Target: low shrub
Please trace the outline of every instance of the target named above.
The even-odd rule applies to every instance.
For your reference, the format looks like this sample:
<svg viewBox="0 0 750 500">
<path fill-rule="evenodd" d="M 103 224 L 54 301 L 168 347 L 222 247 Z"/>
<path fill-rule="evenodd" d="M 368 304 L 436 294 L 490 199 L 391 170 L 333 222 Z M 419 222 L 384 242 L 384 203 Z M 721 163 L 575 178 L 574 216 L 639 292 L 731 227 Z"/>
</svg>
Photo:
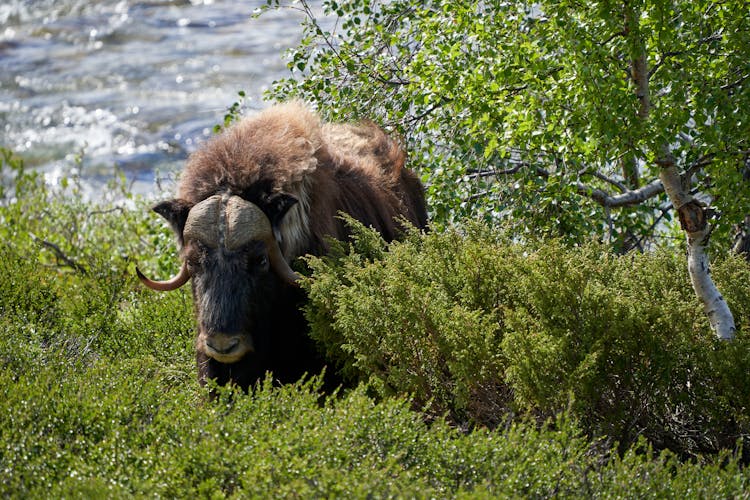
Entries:
<svg viewBox="0 0 750 500">
<path fill-rule="evenodd" d="M 6 363 L 25 364 L 51 352 L 64 351 L 70 360 L 96 359 L 102 356 L 135 356 L 147 354 L 169 361 L 185 357 L 185 347 L 190 345 L 192 337 L 192 305 L 187 291 L 183 290 L 170 294 L 154 295 L 135 286 L 134 259 L 141 258 L 149 269 L 165 275 L 176 270 L 177 262 L 171 232 L 154 217 L 148 216 L 149 210 L 145 201 L 128 193 L 123 179 L 112 182 L 106 195 L 96 203 L 84 200 L 77 177 L 66 178 L 56 187 L 49 186 L 39 173 L 25 170 L 20 159 L 0 148 L 0 170 L 9 187 L 0 190 L 0 263 L 7 272 L 0 282 L 0 321 L 9 335 L 20 335 L 17 339 L 0 344 L 0 356 Z"/>
<path fill-rule="evenodd" d="M 556 241 L 515 242 L 509 234 L 477 225 L 422 236 L 414 233 L 385 249 L 372 232 L 351 222 L 357 235 L 347 251 L 342 245 L 331 257 L 309 259 L 314 275 L 304 283 L 312 300 L 306 311 L 316 337 L 352 378 L 373 379 L 381 394 L 411 394 L 419 407 L 434 415 L 448 414 L 457 425 L 495 427 L 520 413 L 548 419 L 569 407 L 588 433 L 621 443 L 624 450 L 644 435 L 656 448 L 668 448 L 683 454 L 714 452 L 733 445 L 749 431 L 750 390 L 745 382 L 750 364 L 747 313 L 750 309 L 750 267 L 738 258 L 717 262 L 715 277 L 738 317 L 739 332 L 735 342 L 726 343 L 716 340 L 690 286 L 683 259 L 665 251 L 618 256 L 596 243 L 569 248 Z"/>
<path fill-rule="evenodd" d="M 714 449 L 748 427 L 743 412 L 747 359 L 747 268 L 733 259 L 716 264 L 715 275 L 737 315 L 742 331 L 732 345 L 714 342 L 689 293 L 678 290 L 680 267 L 665 255 L 640 257 L 655 276 L 626 279 L 626 262 L 593 245 L 572 251 L 557 244 L 520 245 L 501 232 L 470 225 L 464 233 L 408 234 L 405 242 L 387 246 L 373 233 L 358 229 L 352 249 L 340 244 L 331 258 L 310 260 L 313 276 L 305 282 L 313 300 L 307 310 L 319 342 L 353 379 L 367 382 L 336 394 L 322 394 L 320 376 L 278 388 L 270 375 L 247 395 L 218 387 L 219 398 L 211 401 L 195 379 L 192 307 L 188 290 L 161 295 L 140 289 L 134 276 L 132 257 L 153 254 L 143 264 L 160 275 L 175 271 L 170 233 L 149 217 L 141 199 L 114 205 L 70 200 L 19 170 L 14 185 L 0 190 L 0 428 L 0 497 L 24 498 L 427 497 L 698 497 L 739 497 L 746 494 L 750 479 L 738 450 L 687 461 L 671 452 L 653 452 L 675 434 L 677 444 L 692 443 L 676 432 L 698 421 Z M 608 441 L 623 428 L 607 411 L 627 412 L 611 400 L 638 386 L 637 381 L 654 392 L 639 415 L 650 440 L 626 441 L 616 454 Z M 642 311 L 661 314 L 657 292 L 683 307 L 661 322 L 675 338 L 654 339 L 659 329 L 627 333 Z M 632 377 L 617 385 L 640 334 L 645 338 Z M 679 395 L 689 396 L 676 413 L 660 412 L 659 404 L 672 404 Z M 595 305 L 578 304 L 577 316 L 562 306 L 596 298 Z M 597 389 L 598 377 L 612 364 L 612 375 Z M 675 375 L 675 387 L 665 387 L 668 369 Z M 666 358 L 673 368 L 649 365 Z M 656 417 L 664 416 L 667 426 L 660 430 Z M 599 277 L 600 265 L 613 274 Z M 733 419 L 722 435 L 717 428 Z"/>
<path fill-rule="evenodd" d="M 220 399 L 210 404 L 181 366 L 175 369 L 183 376 L 174 378 L 174 368 L 143 356 L 136 360 L 101 360 L 83 368 L 72 369 L 53 364 L 18 375 L 0 367 L 0 469 L 3 473 L 0 494 L 5 497 L 44 498 L 126 498 L 147 496 L 176 498 L 277 497 L 309 498 L 436 497 L 545 497 L 578 498 L 583 495 L 634 497 L 735 497 L 743 495 L 750 479 L 733 454 L 716 461 L 680 463 L 672 453 L 655 454 L 644 444 L 620 457 L 586 440 L 573 420 L 561 417 L 540 427 L 534 422 L 515 422 L 499 433 L 480 429 L 466 435 L 439 420 L 428 425 L 401 396 L 375 402 L 362 386 L 344 395 L 321 400 L 319 378 L 275 388 L 270 377 L 249 395 L 223 390 Z"/>
</svg>

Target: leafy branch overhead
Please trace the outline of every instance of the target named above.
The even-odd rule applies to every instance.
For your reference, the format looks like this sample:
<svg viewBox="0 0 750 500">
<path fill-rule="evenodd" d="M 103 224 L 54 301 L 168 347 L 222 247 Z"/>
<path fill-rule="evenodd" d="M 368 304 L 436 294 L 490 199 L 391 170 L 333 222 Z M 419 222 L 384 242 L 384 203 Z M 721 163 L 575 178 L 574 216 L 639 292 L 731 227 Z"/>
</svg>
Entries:
<svg viewBox="0 0 750 500">
<path fill-rule="evenodd" d="M 746 56 L 750 51 L 745 1 L 679 0 L 588 3 L 548 0 L 537 2 L 427 2 L 356 0 L 324 1 L 322 18 L 303 0 L 300 8 L 306 16 L 306 39 L 291 53 L 290 70 L 302 73 L 276 85 L 274 96 L 300 95 L 346 114 L 376 117 L 401 132 L 429 187 L 429 200 L 437 224 L 462 216 L 481 216 L 490 220 L 511 220 L 517 234 L 553 234 L 578 244 L 594 236 L 620 251 L 641 250 L 687 237 L 690 280 L 719 338 L 733 338 L 735 330 L 731 312 L 711 280 L 706 249 L 710 234 L 724 251 L 741 248 L 749 237 L 738 225 L 750 212 L 750 67 Z M 691 230 L 684 222 L 697 217 L 703 221 L 700 231 Z M 269 0 L 271 6 L 281 7 L 279 0 Z"/>
<path fill-rule="evenodd" d="M 301 9 L 306 15 L 304 39 L 289 55 L 290 78 L 276 83 L 271 93 L 273 97 L 303 96 L 346 118 L 369 116 L 401 133 L 429 185 L 430 202 L 438 222 L 466 216 L 514 220 L 519 231 L 553 234 L 578 242 L 595 234 L 623 250 L 668 242 L 680 232 L 667 212 L 671 205 L 659 185 L 658 151 L 669 143 L 684 181 L 692 180 L 716 210 L 713 242 L 725 250 L 731 246 L 732 228 L 750 214 L 750 66 L 745 55 L 750 52 L 750 34 L 744 1 L 652 1 L 629 7 L 625 2 L 583 3 L 547 1 L 537 2 L 426 2 L 358 0 L 324 1 L 321 12 L 304 1 L 297 3 L 269 0 L 269 7 Z M 639 84 L 648 83 L 649 96 L 638 93 Z"/>
</svg>

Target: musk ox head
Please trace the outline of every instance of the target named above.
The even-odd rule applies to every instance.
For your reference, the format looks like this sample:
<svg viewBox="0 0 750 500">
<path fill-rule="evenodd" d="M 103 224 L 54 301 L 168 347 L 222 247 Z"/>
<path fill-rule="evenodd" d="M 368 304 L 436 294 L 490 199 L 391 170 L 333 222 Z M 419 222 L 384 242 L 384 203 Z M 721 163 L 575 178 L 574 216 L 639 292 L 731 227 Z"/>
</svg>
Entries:
<svg viewBox="0 0 750 500">
<path fill-rule="evenodd" d="M 296 282 L 299 277 L 290 267 L 282 254 L 274 230 L 297 199 L 289 195 L 277 194 L 262 208 L 238 196 L 229 193 L 214 195 L 194 205 L 180 199 L 163 202 L 153 209 L 169 221 L 176 233 L 181 247 L 182 267 L 175 277 L 166 281 L 152 281 L 137 270 L 138 276 L 144 285 L 154 290 L 165 291 L 175 290 L 192 279 L 192 284 L 198 327 L 197 352 L 220 363 L 234 363 L 251 353 L 263 350 L 264 330 L 268 330 L 271 303 L 282 288 Z"/>
</svg>

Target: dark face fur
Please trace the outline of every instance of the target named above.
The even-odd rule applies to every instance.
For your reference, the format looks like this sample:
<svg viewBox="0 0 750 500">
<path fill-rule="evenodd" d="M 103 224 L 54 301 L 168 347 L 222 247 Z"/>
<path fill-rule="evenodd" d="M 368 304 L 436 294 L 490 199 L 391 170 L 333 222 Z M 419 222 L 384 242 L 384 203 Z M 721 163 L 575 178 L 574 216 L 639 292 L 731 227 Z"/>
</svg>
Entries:
<svg viewBox="0 0 750 500">
<path fill-rule="evenodd" d="M 222 247 L 211 248 L 196 241 L 188 243 L 183 250 L 183 257 L 186 261 L 192 278 L 193 295 L 195 303 L 198 331 L 196 346 L 198 351 L 221 363 L 235 363 L 252 351 L 262 356 L 274 299 L 285 285 L 270 267 L 268 253 L 264 242 L 253 241 L 233 252 Z"/>
</svg>

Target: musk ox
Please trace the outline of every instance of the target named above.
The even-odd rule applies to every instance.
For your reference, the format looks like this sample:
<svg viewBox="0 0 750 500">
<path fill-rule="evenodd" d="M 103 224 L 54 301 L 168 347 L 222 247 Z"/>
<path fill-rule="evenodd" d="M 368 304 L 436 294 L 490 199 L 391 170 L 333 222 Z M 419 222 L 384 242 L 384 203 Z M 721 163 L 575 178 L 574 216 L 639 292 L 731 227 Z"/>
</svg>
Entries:
<svg viewBox="0 0 750 500">
<path fill-rule="evenodd" d="M 422 229 L 427 219 L 423 188 L 415 174 L 404 168 L 405 154 L 399 145 L 374 124 L 322 124 L 318 116 L 298 101 L 276 105 L 223 131 L 190 156 L 180 180 L 177 198 L 157 204 L 153 209 L 169 222 L 177 237 L 182 265 L 178 274 L 168 281 L 152 281 L 138 271 L 139 278 L 149 289 L 171 291 L 191 281 L 197 324 L 196 353 L 200 383 L 214 378 L 219 384 L 234 383 L 245 389 L 270 370 L 281 383 L 295 381 L 304 373 L 317 373 L 324 365 L 307 334 L 307 325 L 300 310 L 305 295 L 295 283 L 299 277 L 290 265 L 298 256 L 325 254 L 328 238 L 346 239 L 348 229 L 339 216 L 341 211 L 378 230 L 389 242 L 397 236 L 403 219 Z"/>
</svg>

